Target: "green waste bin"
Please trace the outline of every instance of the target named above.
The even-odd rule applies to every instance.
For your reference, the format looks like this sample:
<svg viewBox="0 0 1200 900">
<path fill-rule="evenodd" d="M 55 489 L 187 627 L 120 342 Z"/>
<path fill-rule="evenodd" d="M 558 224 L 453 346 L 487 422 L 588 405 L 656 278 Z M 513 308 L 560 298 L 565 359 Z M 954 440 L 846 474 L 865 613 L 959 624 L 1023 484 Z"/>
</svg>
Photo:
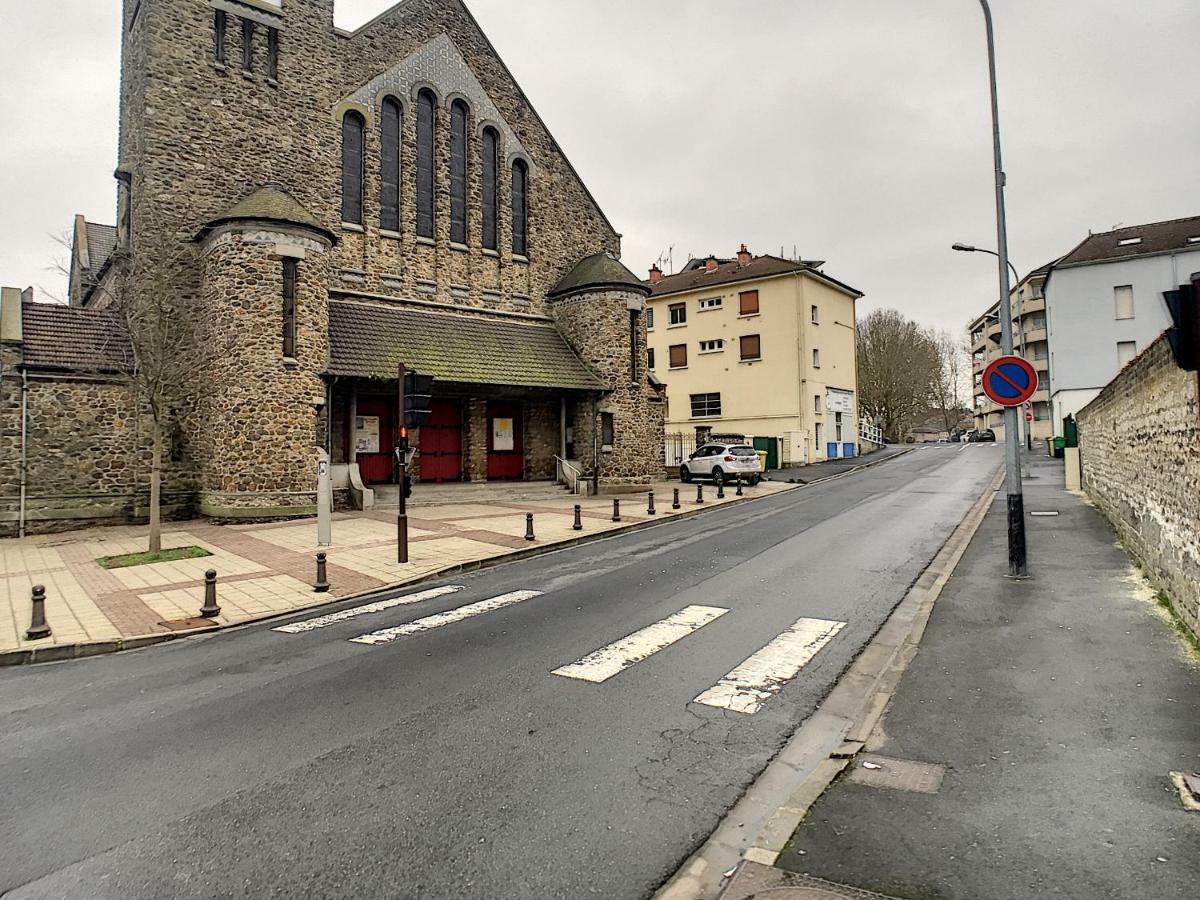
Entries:
<svg viewBox="0 0 1200 900">
<path fill-rule="evenodd" d="M 1053 440 L 1053 454 L 1055 458 L 1065 458 L 1064 450 L 1066 446 L 1066 439 L 1063 437 L 1055 437 Z"/>
</svg>

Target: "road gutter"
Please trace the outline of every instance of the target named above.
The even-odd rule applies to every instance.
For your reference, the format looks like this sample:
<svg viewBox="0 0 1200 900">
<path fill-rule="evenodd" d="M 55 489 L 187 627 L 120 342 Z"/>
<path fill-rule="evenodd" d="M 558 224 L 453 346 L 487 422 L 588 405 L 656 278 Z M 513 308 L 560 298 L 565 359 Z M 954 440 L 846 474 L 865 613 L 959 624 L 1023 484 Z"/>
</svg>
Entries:
<svg viewBox="0 0 1200 900">
<path fill-rule="evenodd" d="M 983 521 L 1003 482 L 1003 473 L 999 471 L 895 609 L 812 716 L 803 722 L 780 752 L 723 819 L 711 836 L 654 895 L 655 900 L 711 900 L 718 897 L 728 879 L 744 861 L 772 866 L 809 809 L 861 749 L 886 709 L 909 662 L 915 657 L 933 607 Z"/>
</svg>

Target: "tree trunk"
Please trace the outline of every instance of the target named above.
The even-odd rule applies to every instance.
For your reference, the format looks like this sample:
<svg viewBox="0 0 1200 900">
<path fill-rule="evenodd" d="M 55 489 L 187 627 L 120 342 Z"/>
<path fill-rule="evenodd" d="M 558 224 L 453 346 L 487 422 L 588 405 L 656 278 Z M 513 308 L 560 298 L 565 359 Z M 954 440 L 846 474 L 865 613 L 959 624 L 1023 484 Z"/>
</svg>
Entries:
<svg viewBox="0 0 1200 900">
<path fill-rule="evenodd" d="M 162 549 L 161 526 L 161 473 L 163 442 L 163 427 L 155 422 L 154 429 L 151 470 L 150 477 L 149 527 L 149 552 L 158 552 Z"/>
</svg>

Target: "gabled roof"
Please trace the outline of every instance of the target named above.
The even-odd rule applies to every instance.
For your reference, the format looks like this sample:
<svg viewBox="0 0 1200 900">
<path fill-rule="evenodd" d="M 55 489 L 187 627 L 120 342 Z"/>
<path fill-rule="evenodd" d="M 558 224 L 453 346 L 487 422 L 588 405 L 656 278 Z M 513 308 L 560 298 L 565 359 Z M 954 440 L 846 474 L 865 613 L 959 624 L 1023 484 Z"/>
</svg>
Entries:
<svg viewBox="0 0 1200 900">
<path fill-rule="evenodd" d="M 74 231 L 70 274 L 72 297 L 76 296 L 76 286 L 80 302 L 84 302 L 100 281 L 116 249 L 117 243 L 117 226 L 86 221 L 82 216 L 76 216 L 76 223 Z"/>
<path fill-rule="evenodd" d="M 1057 268 L 1153 255 L 1175 251 L 1193 250 L 1200 251 L 1200 216 L 1141 225 L 1125 227 L 1102 233 L 1090 235 L 1053 266 Z"/>
<path fill-rule="evenodd" d="M 691 268 L 691 263 L 683 272 L 665 277 L 655 285 L 645 282 L 650 288 L 652 297 L 691 291 L 789 274 L 809 274 L 857 298 L 863 296 L 861 292 L 821 272 L 811 263 L 802 261 L 798 262 L 768 255 L 754 257 L 749 264 L 742 266 L 736 260 L 718 264 L 716 269 L 710 272 L 703 267 Z"/>
<path fill-rule="evenodd" d="M 202 238 L 219 225 L 237 221 L 270 221 L 301 226 L 321 233 L 336 243 L 337 235 L 326 227 L 289 193 L 276 186 L 266 186 L 254 192 L 205 224 L 197 237 Z"/>
<path fill-rule="evenodd" d="M 605 387 L 599 378 L 586 366 L 551 323 L 536 320 L 443 313 L 411 307 L 393 307 L 350 300 L 330 300 L 329 307 L 330 375 L 367 377 L 395 380 L 399 363 L 443 381 L 502 386 L 600 391 Z"/>
<path fill-rule="evenodd" d="M 132 351 L 120 321 L 112 309 L 96 310 L 50 303 L 26 302 L 22 304 L 23 366 L 31 369 L 83 373 L 117 373 L 127 371 L 131 365 Z"/>
<path fill-rule="evenodd" d="M 632 290 L 647 295 L 651 290 L 616 258 L 607 253 L 599 253 L 585 258 L 576 264 L 547 294 L 550 299 L 589 290 L 616 289 Z"/>
</svg>

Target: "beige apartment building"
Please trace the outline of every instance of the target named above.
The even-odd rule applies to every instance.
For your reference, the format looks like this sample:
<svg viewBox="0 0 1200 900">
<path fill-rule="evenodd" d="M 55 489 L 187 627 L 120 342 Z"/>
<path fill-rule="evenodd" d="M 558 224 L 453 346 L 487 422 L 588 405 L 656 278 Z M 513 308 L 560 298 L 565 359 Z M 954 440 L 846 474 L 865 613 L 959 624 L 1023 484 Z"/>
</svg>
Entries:
<svg viewBox="0 0 1200 900">
<path fill-rule="evenodd" d="M 864 294 L 820 271 L 822 263 L 752 255 L 743 244 L 734 259 L 694 259 L 678 274 L 664 275 L 656 265 L 650 272 L 647 317 L 650 371 L 666 385 L 667 466 L 678 465 L 680 452 L 711 437 L 741 436 L 768 454 L 768 468 L 859 454 L 855 303 Z"/>
</svg>

